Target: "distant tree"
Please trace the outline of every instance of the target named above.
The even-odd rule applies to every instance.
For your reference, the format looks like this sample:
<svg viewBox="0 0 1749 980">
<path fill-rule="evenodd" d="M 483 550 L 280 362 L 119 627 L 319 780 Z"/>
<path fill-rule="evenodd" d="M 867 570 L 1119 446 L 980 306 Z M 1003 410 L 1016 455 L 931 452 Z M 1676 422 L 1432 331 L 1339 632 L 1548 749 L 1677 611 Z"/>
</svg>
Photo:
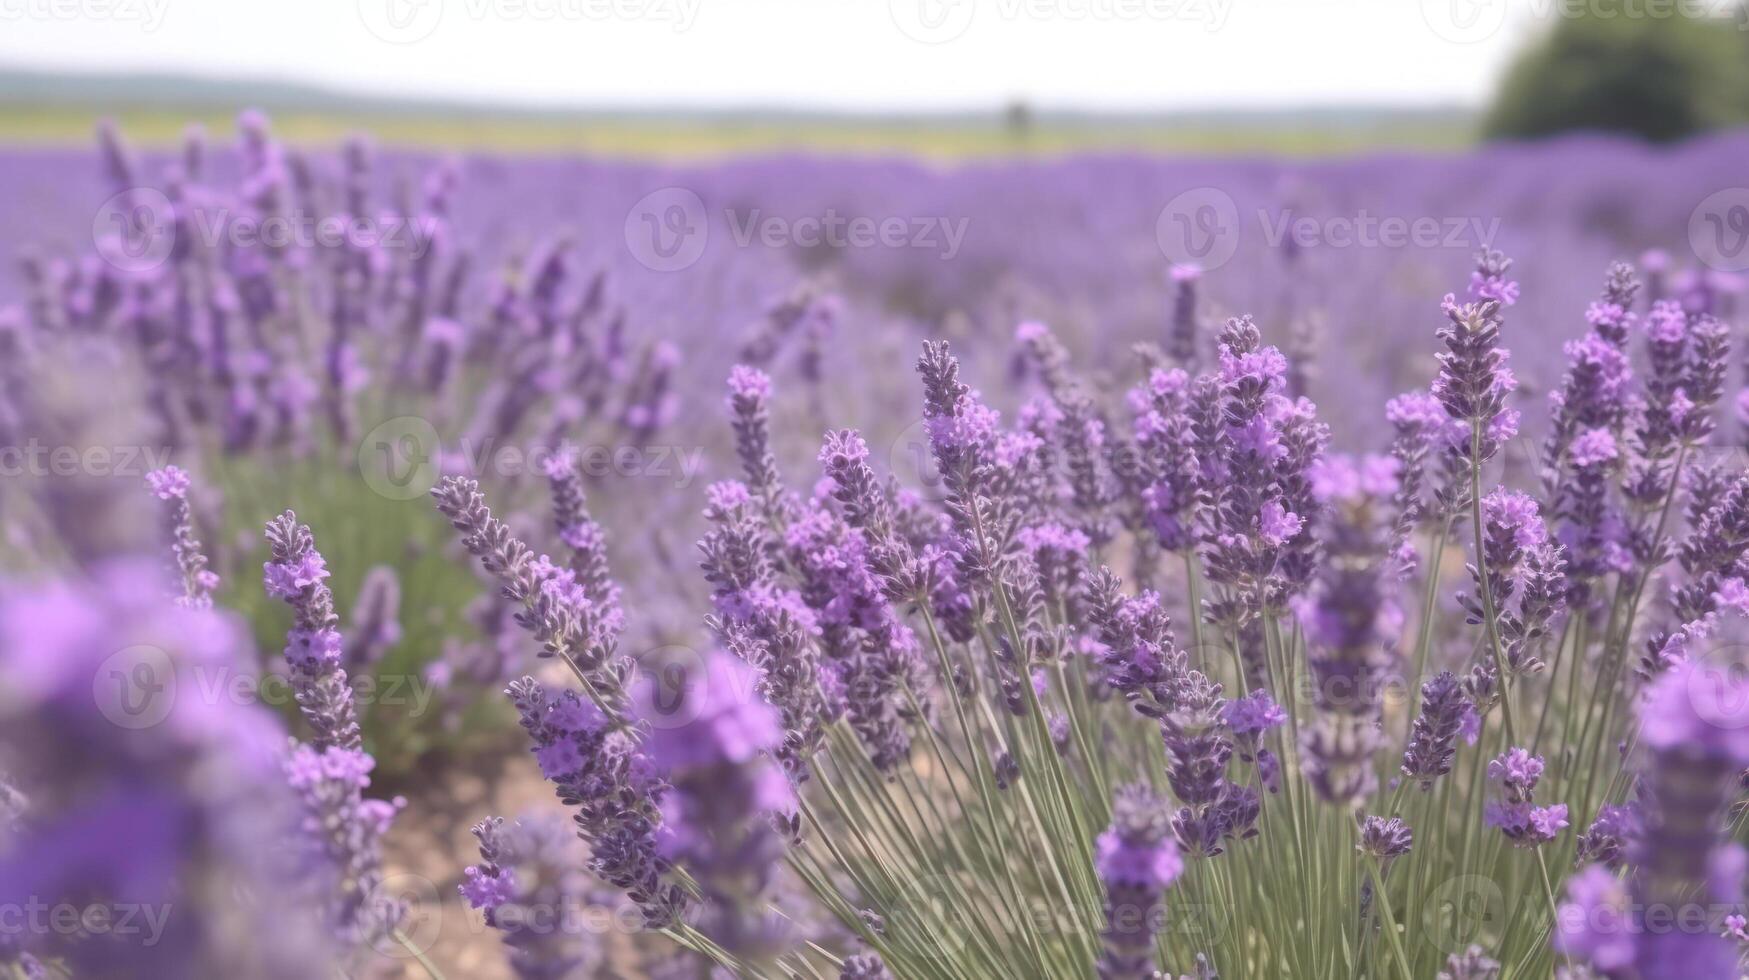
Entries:
<svg viewBox="0 0 1749 980">
<path fill-rule="evenodd" d="M 1488 136 L 1500 138 L 1535 138 L 1565 131 L 1588 130 L 1634 134 L 1651 141 L 1668 142 L 1713 128 L 1749 122 L 1749 35 L 1742 15 L 1701 19 L 1683 16 L 1629 17 L 1625 6 L 1615 6 L 1605 13 L 1560 17 L 1551 32 L 1521 55 L 1509 70 L 1484 124 Z"/>
</svg>

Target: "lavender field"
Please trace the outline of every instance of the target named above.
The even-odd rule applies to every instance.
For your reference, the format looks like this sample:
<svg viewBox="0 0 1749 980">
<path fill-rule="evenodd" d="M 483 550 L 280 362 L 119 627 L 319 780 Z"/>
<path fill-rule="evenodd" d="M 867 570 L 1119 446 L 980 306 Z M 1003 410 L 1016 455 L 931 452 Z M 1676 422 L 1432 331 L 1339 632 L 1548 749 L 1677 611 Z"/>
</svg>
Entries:
<svg viewBox="0 0 1749 980">
<path fill-rule="evenodd" d="M 0 151 L 0 216 L 18 259 L 0 302 L 0 977 L 75 977 L 1515 978 L 1678 980 L 1745 975 L 1749 765 L 1749 388 L 1741 305 L 1749 254 L 1748 134 L 1732 131 L 1661 148 L 1604 137 L 1323 159 L 1094 155 L 934 164 L 866 156 L 761 156 L 687 165 L 281 144 L 261 113 L 228 132 L 140 151 L 106 127 L 90 149 Z"/>
</svg>

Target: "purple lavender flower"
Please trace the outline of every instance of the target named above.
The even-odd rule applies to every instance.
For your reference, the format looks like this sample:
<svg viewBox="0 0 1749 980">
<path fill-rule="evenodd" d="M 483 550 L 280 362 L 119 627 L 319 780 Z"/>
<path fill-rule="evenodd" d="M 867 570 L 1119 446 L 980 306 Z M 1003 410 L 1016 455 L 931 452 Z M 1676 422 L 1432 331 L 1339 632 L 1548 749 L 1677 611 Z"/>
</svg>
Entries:
<svg viewBox="0 0 1749 980">
<path fill-rule="evenodd" d="M 878 954 L 866 953 L 846 957 L 840 971 L 840 980 L 893 980 L 892 974 L 887 970 L 884 962 Z"/>
<path fill-rule="evenodd" d="M 1487 955 L 1485 950 L 1479 945 L 1471 944 L 1463 952 L 1451 954 L 1447 959 L 1445 966 L 1436 976 L 1436 980 L 1499 980 L 1502 968 L 1500 963 Z"/>
<path fill-rule="evenodd" d="M 1393 592 L 1396 577 L 1387 575 L 1385 556 L 1390 530 L 1383 522 L 1384 504 L 1395 490 L 1388 460 L 1359 461 L 1333 456 L 1314 471 L 1313 482 L 1329 510 L 1325 545 L 1328 557 L 1311 592 L 1297 603 L 1296 610 L 1306 635 L 1314 699 L 1319 710 L 1315 722 L 1301 734 L 1307 776 L 1321 799 L 1342 806 L 1356 806 L 1377 784 L 1371 757 L 1380 744 L 1380 690 L 1392 660 L 1390 652 L 1402 620 Z"/>
<path fill-rule="evenodd" d="M 1511 262 L 1496 252 L 1486 251 L 1478 255 L 1478 267 L 1472 278 L 1472 294 L 1480 297 L 1480 302 L 1460 304 L 1449 294 L 1441 305 L 1448 322 L 1436 333 L 1447 349 L 1438 355 L 1439 369 L 1432 391 L 1452 420 L 1446 449 L 1447 495 L 1453 499 L 1452 512 L 1460 509 L 1456 501 L 1467 502 L 1469 471 L 1493 458 L 1502 444 L 1517 434 L 1519 414 L 1505 403 L 1518 384 L 1506 364 L 1510 353 L 1500 345 L 1501 309 L 1516 300 L 1518 286 L 1502 279 Z"/>
<path fill-rule="evenodd" d="M 1418 781 L 1423 792 L 1429 790 L 1437 778 L 1450 772 L 1456 756 L 1456 740 L 1471 704 L 1462 685 L 1451 671 L 1443 671 L 1421 686 L 1421 712 L 1414 722 L 1409 742 L 1405 749 L 1401 769 L 1404 776 Z"/>
<path fill-rule="evenodd" d="M 268 523 L 266 530 L 272 559 L 263 565 L 266 593 L 291 605 L 294 619 L 284 649 L 300 711 L 315 734 L 311 744 L 318 750 L 334 747 L 358 750 L 362 744 L 352 689 L 342 663 L 343 645 L 331 592 L 325 583 L 328 574 L 323 556 L 316 551 L 310 527 L 298 523 L 294 512 L 288 511 Z"/>
<path fill-rule="evenodd" d="M 559 539 L 570 551 L 568 565 L 604 620 L 615 623 L 622 619 L 619 588 L 612 578 L 608 556 L 606 531 L 588 514 L 586 497 L 574 452 L 566 447 L 546 461 L 544 468 L 552 496 L 554 520 Z"/>
<path fill-rule="evenodd" d="M 775 545 L 761 518 L 753 512 L 753 498 L 742 484 L 724 481 L 709 488 L 710 505 L 705 514 L 714 527 L 700 542 L 704 575 L 714 587 L 713 602 L 717 612 L 713 624 L 727 648 L 759 671 L 760 692 L 782 712 L 786 739 L 776 754 L 794 783 L 808 779 L 808 761 L 823 739 L 822 719 L 829 713 L 821 694 L 822 679 L 813 640 L 821 633 L 814 611 L 805 604 L 800 594 L 779 585 L 771 567 Z"/>
<path fill-rule="evenodd" d="M 1186 373 L 1194 373 L 1199 367 L 1202 328 L 1197 313 L 1197 284 L 1201 276 L 1201 269 L 1193 265 L 1175 265 L 1171 271 L 1171 279 L 1176 287 L 1174 298 L 1170 330 L 1171 344 L 1169 354 Z"/>
<path fill-rule="evenodd" d="M 1084 384 L 1068 371 L 1068 354 L 1047 327 L 1038 323 L 1022 323 L 1016 337 L 1023 342 L 1040 370 L 1055 406 L 1055 418 L 1047 433 L 1065 467 L 1071 502 L 1080 528 L 1094 543 L 1103 545 L 1113 534 L 1109 511 L 1115 496 L 1114 480 L 1106 465 L 1108 424 Z"/>
<path fill-rule="evenodd" d="M 576 808 L 575 821 L 578 833 L 590 847 L 589 869 L 601 880 L 622 890 L 637 904 L 647 924 L 657 929 L 675 920 L 687 902 L 681 888 L 664 880 L 670 864 L 657 846 L 662 831 L 664 798 L 669 788 L 626 728 L 615 723 L 595 704 L 572 691 L 554 693 L 532 678 L 525 677 L 512 682 L 506 692 L 517 711 L 543 775 L 554 784 L 561 801 Z"/>
<path fill-rule="evenodd" d="M 401 594 L 399 578 L 392 566 L 380 565 L 372 568 L 366 574 L 353 605 L 352 619 L 344 649 L 343 664 L 350 672 L 372 669 L 389 650 L 401 642 L 402 632 L 399 617 Z"/>
<path fill-rule="evenodd" d="M 1568 824 L 1568 809 L 1566 805 L 1536 806 L 1533 799 L 1534 790 L 1543 772 L 1544 760 L 1519 747 L 1514 747 L 1487 763 L 1487 778 L 1498 788 L 1501 799 L 1486 806 L 1483 816 L 1489 825 L 1497 828 L 1518 847 L 1535 847 L 1553 841 Z"/>
<path fill-rule="evenodd" d="M 1414 572 L 1417 561 L 1410 537 L 1416 528 L 1425 523 L 1439 524 L 1447 518 L 1439 499 L 1424 499 L 1423 486 L 1429 452 L 1443 452 L 1449 420 L 1439 402 L 1428 391 L 1406 392 L 1386 404 L 1386 419 L 1395 429 L 1389 455 L 1396 463 L 1398 485 L 1391 502 L 1394 510 L 1392 553 L 1404 577 Z"/>
<path fill-rule="evenodd" d="M 1181 701 L 1188 672 L 1187 658 L 1176 647 L 1169 620 L 1156 593 L 1146 592 L 1132 598 L 1121 595 L 1121 582 L 1107 569 L 1101 569 L 1093 578 L 1089 588 L 1089 622 L 1095 629 L 1100 647 L 1098 656 L 1105 683 L 1125 698 L 1142 715 L 1158 720 Z"/>
<path fill-rule="evenodd" d="M 1185 672 L 1180 700 L 1159 719 L 1168 759 L 1167 779 L 1174 795 L 1182 805 L 1172 819 L 1172 828 L 1181 846 L 1188 851 L 1212 857 L 1225 851 L 1225 840 L 1254 837 L 1260 803 L 1254 790 L 1228 780 L 1227 765 L 1233 753 L 1233 744 L 1221 722 L 1225 704 L 1220 687 L 1195 670 Z"/>
<path fill-rule="evenodd" d="M 1096 969 L 1101 980 L 1126 980 L 1154 975 L 1154 945 L 1159 911 L 1165 892 L 1183 871 L 1183 861 L 1163 819 L 1161 802 L 1143 785 L 1121 787 L 1112 802 L 1112 825 L 1100 835 L 1095 845 L 1095 867 L 1105 887 L 1105 927 L 1101 934 L 1102 950 Z"/>
<path fill-rule="evenodd" d="M 802 598 L 814 612 L 821 631 L 821 648 L 828 661 L 836 663 L 845 687 L 849 719 L 880 769 L 890 768 L 907 756 L 911 741 L 902 719 L 909 713 L 907 692 L 922 694 L 924 679 L 916 636 L 899 617 L 871 563 L 866 536 L 827 511 L 816 507 L 803 513 L 787 532 L 787 554 L 801 584 Z"/>
<path fill-rule="evenodd" d="M 541 644 L 542 657 L 559 657 L 581 675 L 595 696 L 616 712 L 624 699 L 624 689 L 632 669 L 630 663 L 617 654 L 617 640 L 623 624 L 623 612 L 607 602 L 614 593 L 592 595 L 573 570 L 557 566 L 544 556 L 538 557 L 490 512 L 475 480 L 448 476 L 432 492 L 438 509 L 462 535 L 462 544 L 500 584 L 505 597 L 521 607 L 515 620 Z"/>
<path fill-rule="evenodd" d="M 294 743 L 284 764 L 286 779 L 302 806 L 298 845 L 309 858 L 303 870 L 306 884 L 314 893 L 312 898 L 324 908 L 324 923 L 343 949 L 353 950 L 385 940 L 407 914 L 406 904 L 383 892 L 381 843 L 398 811 L 407 804 L 403 797 L 388 801 L 364 798 L 376 760 L 359 748 L 334 745 L 319 748 Z"/>
<path fill-rule="evenodd" d="M 1576 858 L 1576 864 L 1598 863 L 1616 872 L 1623 868 L 1640 832 L 1640 818 L 1638 805 L 1632 803 L 1624 805 L 1602 805 L 1589 829 L 1579 837 Z"/>
<path fill-rule="evenodd" d="M 1635 925 L 1628 886 L 1607 868 L 1595 865 L 1583 869 L 1567 881 L 1567 899 L 1556 911 L 1553 945 L 1556 952 L 1574 960 L 1585 963 L 1607 975 L 1614 975 L 1631 967 L 1635 958 Z"/>
<path fill-rule="evenodd" d="M 7 813 L 22 795 L 30 800 L 22 821 L 0 820 L 0 903 L 15 910 L 39 903 L 161 910 L 158 927 L 75 936 L 29 928 L 28 949 L 10 945 L 22 924 L 15 918 L 0 929 L 0 966 L 54 965 L 57 975 L 132 977 L 241 976 L 294 980 L 331 973 L 338 952 L 303 893 L 285 887 L 285 856 L 297 810 L 278 769 L 286 735 L 272 713 L 205 691 L 203 678 L 231 676 L 254 668 L 254 650 L 243 624 L 228 614 L 182 607 L 165 595 L 163 574 L 151 561 L 126 560 L 46 584 L 17 581 L 0 587 L 0 744 L 34 748 L 6 754 Z M 249 902 L 208 901 L 239 890 Z"/>
<path fill-rule="evenodd" d="M 861 435 L 853 430 L 841 430 L 828 433 L 819 455 L 825 476 L 832 481 L 832 496 L 838 502 L 846 523 L 860 531 L 867 543 L 868 557 L 872 568 L 880 576 L 889 599 L 898 602 L 915 598 L 927 585 L 927 576 L 910 552 L 907 542 L 897 534 L 886 493 L 875 477 L 868 463 L 868 448 Z"/>
<path fill-rule="evenodd" d="M 770 445 L 770 417 L 771 379 L 765 372 L 748 365 L 736 365 L 731 371 L 728 382 L 729 394 L 727 401 L 737 452 L 746 482 L 751 492 L 760 501 L 766 518 L 775 522 L 780 515 L 784 495 L 782 481 Z"/>
<path fill-rule="evenodd" d="M 1203 560 L 1208 577 L 1221 593 L 1207 605 L 1213 621 L 1237 626 L 1267 608 L 1277 608 L 1304 585 L 1315 561 L 1316 541 L 1311 529 L 1318 509 L 1306 474 L 1317 461 L 1328 438 L 1327 428 L 1316 422 L 1312 405 L 1303 399 L 1295 403 L 1284 395 L 1286 362 L 1277 348 L 1262 346 L 1260 333 L 1249 318 L 1230 320 L 1221 335 L 1218 405 L 1210 406 L 1221 422 L 1219 430 L 1198 432 L 1199 453 L 1221 462 L 1204 462 L 1201 491 L 1206 500 Z"/>
<path fill-rule="evenodd" d="M 1146 387 L 1133 390 L 1130 397 L 1134 417 L 1133 432 L 1138 459 L 1142 514 L 1163 550 L 1179 552 L 1195 545 L 1198 496 L 1198 467 L 1195 451 L 1195 434 L 1191 425 L 1188 376 L 1181 370 L 1156 369 L 1151 373 Z"/>
<path fill-rule="evenodd" d="M 168 466 L 147 474 L 146 481 L 156 497 L 168 503 L 166 522 L 176 568 L 181 578 L 183 592 L 180 602 L 192 608 L 212 608 L 212 595 L 219 583 L 219 577 L 207 567 L 208 561 L 197 535 L 189 499 L 190 480 L 186 472 L 175 466 Z"/>
<path fill-rule="evenodd" d="M 1409 853 L 1413 845 L 1413 831 L 1401 818 L 1395 817 L 1386 818 L 1370 814 L 1361 820 L 1357 850 L 1379 864 L 1381 876 L 1396 858 Z"/>
<path fill-rule="evenodd" d="M 784 848 L 774 828 L 770 816 L 791 811 L 796 805 L 788 782 L 770 756 L 784 742 L 780 714 L 758 696 L 754 670 L 726 652 L 713 651 L 671 683 L 664 668 L 644 678 L 633 692 L 634 715 L 648 731 L 645 747 L 651 762 L 672 786 L 662 802 L 664 825 L 660 846 L 663 857 L 686 868 L 705 898 L 703 931 L 726 950 L 754 968 L 769 967 L 783 948 L 783 937 L 762 906 Z"/>
<path fill-rule="evenodd" d="M 484 912 L 486 924 L 501 931 L 512 969 L 519 980 L 577 980 L 599 970 L 603 956 L 597 935 L 585 928 L 578 914 L 593 900 L 576 839 L 561 819 L 538 813 L 509 824 L 495 816 L 473 826 L 482 864 L 468 867 L 460 891 L 471 907 Z"/>
</svg>

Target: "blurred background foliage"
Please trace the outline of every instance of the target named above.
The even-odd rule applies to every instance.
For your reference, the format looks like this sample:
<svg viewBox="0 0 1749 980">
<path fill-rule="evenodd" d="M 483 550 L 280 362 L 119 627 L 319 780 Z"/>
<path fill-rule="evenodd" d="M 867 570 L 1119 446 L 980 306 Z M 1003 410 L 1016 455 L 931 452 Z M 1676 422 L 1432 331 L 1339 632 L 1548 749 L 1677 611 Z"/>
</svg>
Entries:
<svg viewBox="0 0 1749 980">
<path fill-rule="evenodd" d="M 1699 8 L 1679 1 L 1658 5 L 1656 0 L 1591 4 L 1555 19 L 1519 57 L 1508 71 L 1482 126 L 1489 138 L 1537 138 L 1569 131 L 1599 131 L 1635 135 L 1653 142 L 1670 142 L 1713 129 L 1749 123 L 1749 8 L 1719 10 L 1707 17 L 1671 13 Z"/>
</svg>

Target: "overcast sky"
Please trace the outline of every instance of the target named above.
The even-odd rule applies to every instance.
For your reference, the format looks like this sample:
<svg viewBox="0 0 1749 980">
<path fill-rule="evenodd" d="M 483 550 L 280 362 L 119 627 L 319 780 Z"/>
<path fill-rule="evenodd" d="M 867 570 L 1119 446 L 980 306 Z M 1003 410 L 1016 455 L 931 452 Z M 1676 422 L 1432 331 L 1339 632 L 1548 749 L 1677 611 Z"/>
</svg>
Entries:
<svg viewBox="0 0 1749 980">
<path fill-rule="evenodd" d="M 0 0 L 0 64 L 49 68 L 146 69 L 283 78 L 378 93 L 608 106 L 789 106 L 869 110 L 983 108 L 1019 97 L 1047 107 L 1149 109 L 1358 103 L 1416 105 L 1481 102 L 1551 0 Z"/>
</svg>

